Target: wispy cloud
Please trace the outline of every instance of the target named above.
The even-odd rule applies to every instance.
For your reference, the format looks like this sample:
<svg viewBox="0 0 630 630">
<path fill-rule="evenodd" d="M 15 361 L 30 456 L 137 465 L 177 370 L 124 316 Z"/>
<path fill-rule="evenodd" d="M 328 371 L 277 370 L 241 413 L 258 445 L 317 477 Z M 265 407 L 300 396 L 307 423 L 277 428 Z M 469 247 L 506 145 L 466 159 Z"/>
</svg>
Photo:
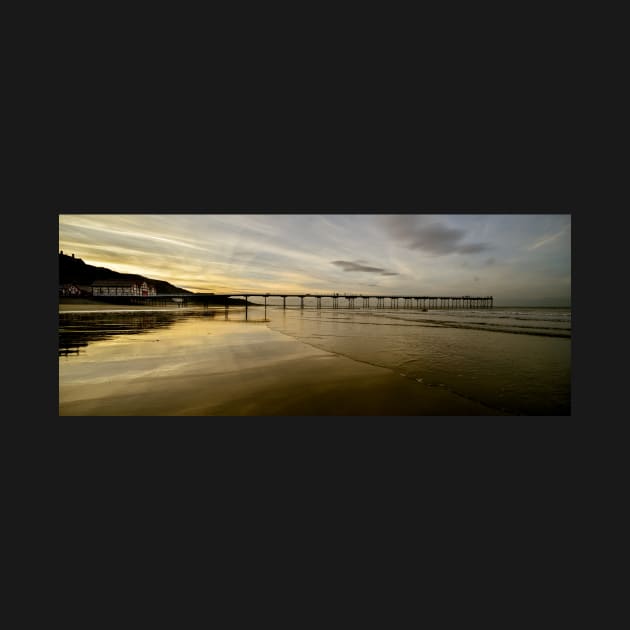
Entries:
<svg viewBox="0 0 630 630">
<path fill-rule="evenodd" d="M 551 235 L 546 235 L 540 239 L 536 241 L 527 248 L 528 251 L 532 251 L 537 249 L 554 241 L 561 237 L 570 227 L 570 225 L 565 225 L 561 230 Z"/>
<path fill-rule="evenodd" d="M 59 218 L 59 248 L 82 258 L 88 264 L 162 280 L 190 290 L 222 292 L 245 290 L 280 292 L 355 291 L 377 287 L 405 295 L 419 290 L 441 294 L 467 294 L 473 286 L 495 296 L 535 300 L 539 296 L 570 296 L 571 253 L 570 248 L 570 215 L 469 215 L 423 214 L 407 215 L 385 214 L 318 215 L 258 214 L 60 214 Z"/>
<path fill-rule="evenodd" d="M 477 253 L 491 249 L 488 243 L 465 243 L 461 242 L 467 235 L 466 229 L 458 228 L 453 228 L 440 221 L 428 216 L 400 215 L 384 217 L 384 223 L 389 235 L 406 247 L 410 249 L 422 250 L 435 255 L 443 255 L 455 253 Z"/>
<path fill-rule="evenodd" d="M 336 261 L 331 261 L 331 264 L 336 265 L 346 272 L 365 272 L 378 273 L 381 275 L 389 276 L 400 275 L 396 272 L 392 272 L 382 268 L 369 266 L 355 262 L 338 260 Z"/>
</svg>

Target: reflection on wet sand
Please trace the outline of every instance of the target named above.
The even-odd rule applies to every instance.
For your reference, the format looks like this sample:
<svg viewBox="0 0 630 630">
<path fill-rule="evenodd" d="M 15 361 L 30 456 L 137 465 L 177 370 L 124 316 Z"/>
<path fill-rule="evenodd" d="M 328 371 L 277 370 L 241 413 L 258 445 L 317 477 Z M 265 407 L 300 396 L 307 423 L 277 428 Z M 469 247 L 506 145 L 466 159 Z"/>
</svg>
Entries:
<svg viewBox="0 0 630 630">
<path fill-rule="evenodd" d="M 385 368 L 369 365 L 319 349 L 268 327 L 263 318 L 264 311 L 250 308 L 248 314 L 230 308 L 227 322 L 222 308 L 211 312 L 141 312 L 72 314 L 71 318 L 63 318 L 65 345 L 71 345 L 67 335 L 74 333 L 73 343 L 91 346 L 77 355 L 59 357 L 59 414 L 92 416 L 153 415 L 374 415 L 391 414 L 412 415 L 431 412 L 487 415 L 487 408 L 453 396 L 448 392 L 428 389 Z"/>
<path fill-rule="evenodd" d="M 154 329 L 169 327 L 178 319 L 174 313 L 166 312 L 155 312 L 137 311 L 135 312 L 59 313 L 59 356 L 73 354 L 79 354 L 81 349 L 87 347 L 90 342 L 99 341 L 119 335 L 141 334 Z"/>
<path fill-rule="evenodd" d="M 438 326 L 410 313 L 322 312 L 272 310 L 270 326 L 264 308 L 203 309 L 67 311 L 59 314 L 59 415 L 492 415 L 496 414 L 563 415 L 570 413 L 570 338 L 496 332 L 449 324 L 457 314 L 445 314 Z M 568 328 L 571 321 L 551 312 L 531 315 L 526 324 L 546 329 L 551 321 Z M 498 311 L 487 319 L 504 317 Z M 516 318 L 509 312 L 508 325 Z"/>
<path fill-rule="evenodd" d="M 131 311 L 111 310 L 80 312 L 59 312 L 59 333 L 58 356 L 77 355 L 92 342 L 105 340 L 116 336 L 144 334 L 152 330 L 168 328 L 177 322 L 181 322 L 192 318 L 203 318 L 214 319 L 221 315 L 225 321 L 260 323 L 268 322 L 266 310 L 258 314 L 257 309 L 250 309 L 249 315 L 245 309 L 236 308 L 215 310 L 209 309 L 199 309 L 186 311 L 146 310 Z"/>
</svg>

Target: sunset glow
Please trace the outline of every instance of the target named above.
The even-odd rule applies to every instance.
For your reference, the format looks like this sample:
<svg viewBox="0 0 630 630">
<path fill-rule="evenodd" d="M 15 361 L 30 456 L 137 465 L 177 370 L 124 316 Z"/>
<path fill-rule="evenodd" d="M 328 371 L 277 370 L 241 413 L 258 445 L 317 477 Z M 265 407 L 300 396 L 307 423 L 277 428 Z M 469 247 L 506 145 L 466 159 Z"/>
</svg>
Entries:
<svg viewBox="0 0 630 630">
<path fill-rule="evenodd" d="M 86 264 L 107 267 L 118 272 L 138 274 L 196 292 L 348 292 L 409 295 L 494 295 L 496 305 L 507 304 L 562 306 L 571 304 L 571 216 L 567 214 L 530 215 L 490 214 L 467 215 L 355 214 L 59 214 L 59 249 L 83 259 Z"/>
</svg>

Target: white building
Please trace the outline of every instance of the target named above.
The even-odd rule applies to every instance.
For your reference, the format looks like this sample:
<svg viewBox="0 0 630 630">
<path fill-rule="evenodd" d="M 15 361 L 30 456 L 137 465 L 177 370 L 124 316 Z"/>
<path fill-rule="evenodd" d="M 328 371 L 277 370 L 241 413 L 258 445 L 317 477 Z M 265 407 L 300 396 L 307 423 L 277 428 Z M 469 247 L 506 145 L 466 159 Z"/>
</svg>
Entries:
<svg viewBox="0 0 630 630">
<path fill-rule="evenodd" d="M 155 296 L 156 292 L 155 287 L 146 283 L 145 281 L 118 279 L 106 280 L 95 281 L 92 285 L 92 290 L 93 296 Z"/>
</svg>

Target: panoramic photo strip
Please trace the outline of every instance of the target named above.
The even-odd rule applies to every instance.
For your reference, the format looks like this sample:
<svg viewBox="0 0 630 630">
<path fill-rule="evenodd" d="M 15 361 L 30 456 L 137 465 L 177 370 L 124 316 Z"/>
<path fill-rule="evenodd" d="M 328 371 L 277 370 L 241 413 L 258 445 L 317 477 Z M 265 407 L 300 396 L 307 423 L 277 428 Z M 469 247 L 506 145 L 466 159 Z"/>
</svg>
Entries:
<svg viewBox="0 0 630 630">
<path fill-rule="evenodd" d="M 59 213 L 59 416 L 502 416 L 571 414 L 571 215 L 566 213 L 526 214 L 365 213 L 361 214 L 181 213 Z"/>
</svg>

